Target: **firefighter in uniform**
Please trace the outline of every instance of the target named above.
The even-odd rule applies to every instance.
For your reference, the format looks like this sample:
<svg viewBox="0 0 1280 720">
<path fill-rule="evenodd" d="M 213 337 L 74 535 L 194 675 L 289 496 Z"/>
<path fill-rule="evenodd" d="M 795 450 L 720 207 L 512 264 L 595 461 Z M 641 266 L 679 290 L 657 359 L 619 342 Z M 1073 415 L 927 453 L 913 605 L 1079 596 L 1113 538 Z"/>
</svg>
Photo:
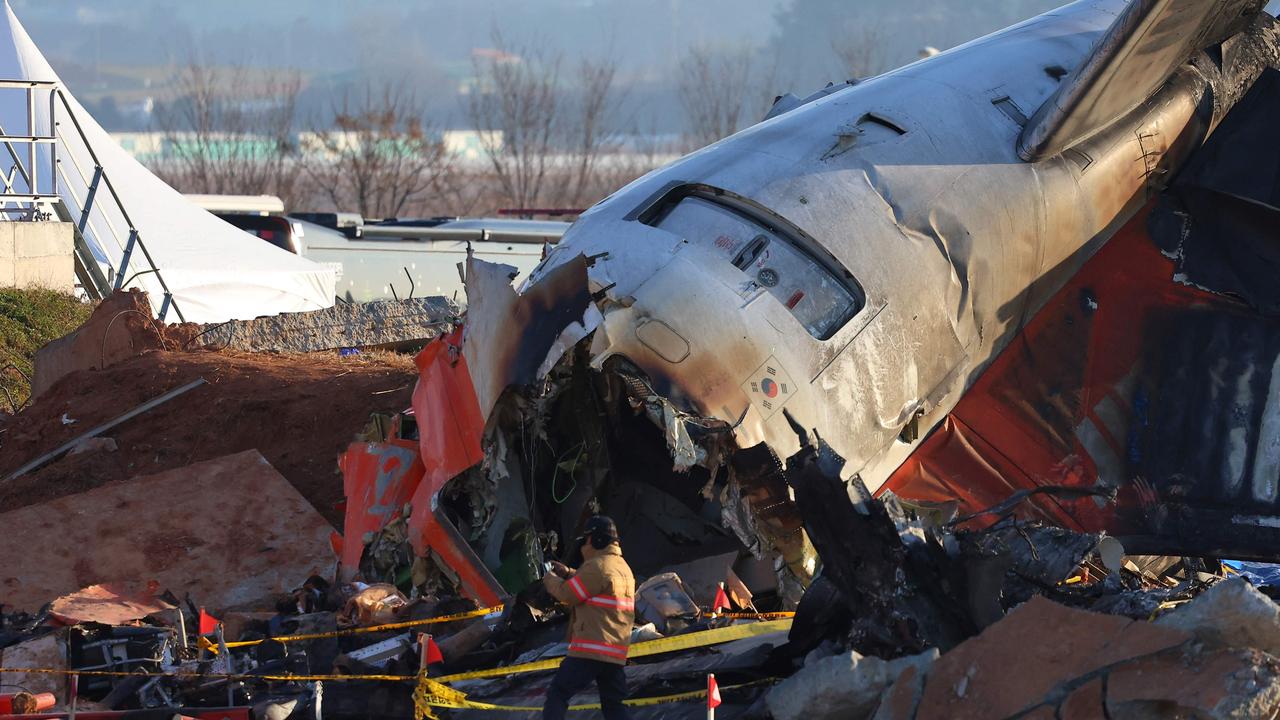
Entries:
<svg viewBox="0 0 1280 720">
<path fill-rule="evenodd" d="M 565 715 L 570 698 L 594 681 L 599 693 L 603 714 L 606 720 L 623 720 L 629 717 L 624 701 L 627 693 L 624 671 L 634 618 L 634 576 L 621 554 L 616 526 L 609 517 L 595 515 L 586 522 L 583 535 L 578 538 L 584 561 L 576 572 L 557 562 L 551 562 L 551 572 L 544 577 L 545 588 L 556 598 L 571 608 L 568 657 L 561 664 L 549 688 L 542 716 L 548 720 L 561 720 Z"/>
</svg>

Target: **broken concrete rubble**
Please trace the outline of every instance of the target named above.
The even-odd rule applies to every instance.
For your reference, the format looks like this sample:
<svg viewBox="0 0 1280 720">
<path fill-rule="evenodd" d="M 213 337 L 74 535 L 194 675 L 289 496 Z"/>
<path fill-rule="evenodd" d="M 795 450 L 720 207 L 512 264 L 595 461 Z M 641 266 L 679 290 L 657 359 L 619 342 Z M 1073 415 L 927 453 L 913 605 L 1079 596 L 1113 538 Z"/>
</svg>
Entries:
<svg viewBox="0 0 1280 720">
<path fill-rule="evenodd" d="M 284 352 L 301 353 L 344 348 L 406 348 L 419 347 L 448 329 L 458 320 L 459 309 L 450 299 L 438 296 L 392 301 L 381 301 L 366 303 L 340 303 L 326 309 L 295 313 L 287 313 L 249 320 L 233 321 L 204 327 L 191 341 L 201 346 L 250 352 Z"/>
<path fill-rule="evenodd" d="M 919 654 L 887 661 L 874 657 L 865 657 L 854 651 L 838 654 L 808 663 L 793 675 L 770 690 L 766 696 L 768 708 L 775 720 L 830 720 L 868 717 L 876 710 L 886 689 L 909 670 L 915 675 L 923 676 L 938 657 L 938 650 L 932 649 Z"/>
<path fill-rule="evenodd" d="M 1202 641 L 1227 647 L 1252 648 L 1280 657 L 1280 606 L 1242 579 L 1231 579 L 1216 584 L 1193 601 L 1179 606 L 1156 619 L 1155 624 L 1190 632 Z"/>
<path fill-rule="evenodd" d="M 64 697 L 65 680 L 57 675 L 41 673 L 23 673 L 21 669 L 58 669 L 65 668 L 66 651 L 64 638 L 51 632 L 46 632 L 36 637 L 0 648 L 0 665 L 13 671 L 0 673 L 0 686 L 22 688 L 33 693 L 53 693 L 59 697 Z"/>
</svg>

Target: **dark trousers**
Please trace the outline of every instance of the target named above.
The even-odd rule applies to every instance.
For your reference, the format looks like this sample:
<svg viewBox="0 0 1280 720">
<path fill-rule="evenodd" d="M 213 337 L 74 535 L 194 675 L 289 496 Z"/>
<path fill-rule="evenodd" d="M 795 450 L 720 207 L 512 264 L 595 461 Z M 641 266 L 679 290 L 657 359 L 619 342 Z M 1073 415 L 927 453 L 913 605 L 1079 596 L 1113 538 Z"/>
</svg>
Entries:
<svg viewBox="0 0 1280 720">
<path fill-rule="evenodd" d="M 543 712 L 543 720 L 563 720 L 571 697 L 595 681 L 599 694 L 605 720 L 628 720 L 630 716 L 623 702 L 627 696 L 624 665 L 567 656 L 559 667 L 548 690 Z"/>
</svg>

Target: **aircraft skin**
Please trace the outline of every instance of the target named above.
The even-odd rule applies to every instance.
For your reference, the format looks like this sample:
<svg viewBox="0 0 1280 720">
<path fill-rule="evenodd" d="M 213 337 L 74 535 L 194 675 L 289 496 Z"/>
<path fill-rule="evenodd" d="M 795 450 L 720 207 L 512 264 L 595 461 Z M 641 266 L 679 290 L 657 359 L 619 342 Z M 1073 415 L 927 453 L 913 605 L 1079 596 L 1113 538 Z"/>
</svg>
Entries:
<svg viewBox="0 0 1280 720">
<path fill-rule="evenodd" d="M 781 412 L 784 408 L 806 426 L 815 427 L 871 490 L 877 489 L 951 410 L 981 373 L 1050 297 L 1140 208 L 1203 141 L 1275 53 L 1275 32 L 1267 17 L 1231 39 L 1217 66 L 1178 60 L 1151 96 L 1061 150 L 1041 119 L 1064 109 L 1045 105 L 1053 97 L 1088 103 L 1091 97 L 1056 92 L 1116 38 L 1107 32 L 1124 13 L 1125 2 L 1086 0 L 793 108 L 631 183 L 583 214 L 530 277 L 525 293 L 581 255 L 592 260 L 587 275 L 593 301 L 577 336 L 592 332 L 592 366 L 621 355 L 645 372 L 656 390 L 685 412 L 731 423 L 740 449 L 765 442 L 782 458 L 798 449 L 796 437 Z M 479 391 L 486 412 L 493 404 Z"/>
</svg>

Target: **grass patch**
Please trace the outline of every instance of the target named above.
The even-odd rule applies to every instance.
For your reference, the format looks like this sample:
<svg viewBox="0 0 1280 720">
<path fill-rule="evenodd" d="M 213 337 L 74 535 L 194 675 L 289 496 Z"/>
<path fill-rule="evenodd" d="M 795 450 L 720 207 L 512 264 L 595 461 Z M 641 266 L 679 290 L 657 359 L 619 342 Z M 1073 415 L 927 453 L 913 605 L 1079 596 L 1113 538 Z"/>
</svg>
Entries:
<svg viewBox="0 0 1280 720">
<path fill-rule="evenodd" d="M 35 352 L 47 342 L 63 336 L 80 326 L 91 314 L 94 305 L 82 302 L 70 294 L 48 289 L 30 289 L 0 288 L 0 369 L 0 412 L 12 413 L 25 404 L 31 392 L 29 381 L 33 373 Z"/>
</svg>

